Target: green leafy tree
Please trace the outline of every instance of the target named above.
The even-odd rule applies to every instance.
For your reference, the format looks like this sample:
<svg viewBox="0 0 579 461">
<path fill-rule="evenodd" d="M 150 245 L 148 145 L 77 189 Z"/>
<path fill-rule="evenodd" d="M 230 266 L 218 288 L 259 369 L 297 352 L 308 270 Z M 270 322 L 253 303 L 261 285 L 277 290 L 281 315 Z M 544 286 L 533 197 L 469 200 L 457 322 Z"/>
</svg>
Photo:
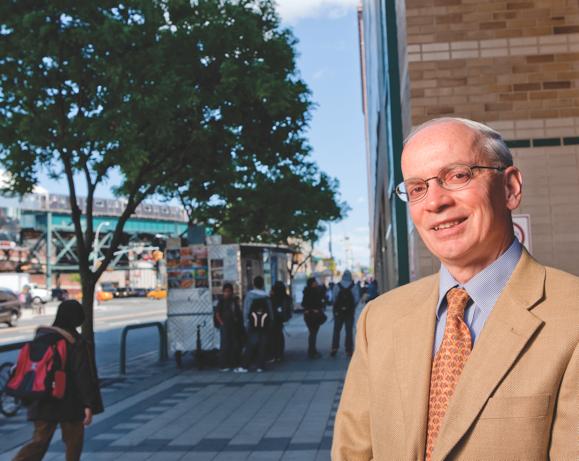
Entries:
<svg viewBox="0 0 579 461">
<path fill-rule="evenodd" d="M 295 246 L 301 241 L 315 242 L 324 230 L 323 222 L 341 220 L 348 211 L 348 205 L 337 201 L 338 191 L 338 183 L 323 173 L 312 162 L 303 162 L 297 167 L 283 165 L 249 174 L 244 174 L 244 181 L 230 184 L 221 188 L 221 195 L 214 194 L 210 199 L 193 205 L 187 191 L 179 190 L 179 196 L 191 219 L 208 225 L 216 232 L 228 239 L 240 242 L 254 242 L 280 244 Z"/>
<path fill-rule="evenodd" d="M 78 253 L 86 321 L 82 333 L 91 341 L 93 336 L 93 300 L 96 283 L 109 264 L 123 236 L 124 225 L 141 202 L 151 196 L 186 196 L 190 204 L 209 217 L 223 212 L 222 225 L 230 233 L 239 205 L 225 206 L 224 201 L 238 201 L 237 190 L 249 200 L 261 200 L 258 187 L 266 187 L 284 167 L 297 176 L 302 168 L 315 168 L 308 162 L 309 148 L 303 134 L 308 123 L 312 103 L 309 90 L 297 73 L 295 62 L 295 40 L 290 31 L 281 27 L 272 0 L 131 0 L 67 1 L 7 0 L 0 3 L 0 162 L 10 174 L 9 190 L 19 194 L 30 192 L 42 170 L 67 182 Z M 113 232 L 112 242 L 96 270 L 91 263 L 95 234 L 93 226 L 93 203 L 96 190 L 113 175 L 121 178 L 114 192 L 126 198 L 126 205 Z M 305 183 L 335 192 L 332 180 L 315 171 Z M 77 182 L 84 181 L 87 192 L 85 209 L 80 209 Z M 250 184 L 254 178 L 253 191 L 237 187 L 241 184 Z M 272 226 L 259 234 L 275 233 Z M 329 216 L 338 217 L 334 209 Z"/>
</svg>

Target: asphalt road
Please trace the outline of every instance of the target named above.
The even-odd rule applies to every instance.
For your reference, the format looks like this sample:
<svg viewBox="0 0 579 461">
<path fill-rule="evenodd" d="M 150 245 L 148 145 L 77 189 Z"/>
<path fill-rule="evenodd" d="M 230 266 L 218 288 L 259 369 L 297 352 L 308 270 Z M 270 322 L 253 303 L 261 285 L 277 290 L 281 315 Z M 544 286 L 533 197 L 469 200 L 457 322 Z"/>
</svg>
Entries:
<svg viewBox="0 0 579 461">
<path fill-rule="evenodd" d="M 121 333 L 124 326 L 131 324 L 143 323 L 155 321 L 164 321 L 166 317 L 166 300 L 157 301 L 145 298 L 127 298 L 125 299 L 116 299 L 102 303 L 95 308 L 95 338 L 97 361 L 100 376 L 115 375 L 118 371 Z M 29 311 L 25 311 L 16 327 L 9 327 L 4 324 L 0 325 L 0 345 L 29 340 L 38 326 L 51 324 L 56 311 L 57 303 L 47 303 L 44 315 L 34 315 Z M 156 327 L 129 331 L 127 339 L 127 359 L 149 356 L 158 351 L 159 337 Z M 15 361 L 18 351 L 0 353 L 0 363 L 7 361 Z"/>
</svg>

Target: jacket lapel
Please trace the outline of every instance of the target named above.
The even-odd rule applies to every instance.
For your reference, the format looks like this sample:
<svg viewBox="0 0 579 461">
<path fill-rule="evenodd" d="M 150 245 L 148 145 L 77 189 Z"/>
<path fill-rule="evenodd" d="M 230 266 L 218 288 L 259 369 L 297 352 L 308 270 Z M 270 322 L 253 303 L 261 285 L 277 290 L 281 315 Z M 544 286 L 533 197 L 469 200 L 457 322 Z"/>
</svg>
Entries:
<svg viewBox="0 0 579 461">
<path fill-rule="evenodd" d="M 443 460 L 450 452 L 470 427 L 484 406 L 501 379 L 505 376 L 525 346 L 544 322 L 528 311 L 543 297 L 544 290 L 545 268 L 534 261 L 525 250 L 512 276 L 492 311 L 465 366 L 446 413 L 433 452 L 432 460 Z"/>
<path fill-rule="evenodd" d="M 396 370 L 399 380 L 407 437 L 410 446 L 407 455 L 408 459 L 423 459 L 425 447 L 430 378 L 435 325 L 435 314 L 438 297 L 438 276 L 434 276 L 432 283 L 426 287 L 422 293 L 417 293 L 416 297 L 425 301 L 418 302 L 412 313 L 397 320 L 394 325 Z"/>
</svg>

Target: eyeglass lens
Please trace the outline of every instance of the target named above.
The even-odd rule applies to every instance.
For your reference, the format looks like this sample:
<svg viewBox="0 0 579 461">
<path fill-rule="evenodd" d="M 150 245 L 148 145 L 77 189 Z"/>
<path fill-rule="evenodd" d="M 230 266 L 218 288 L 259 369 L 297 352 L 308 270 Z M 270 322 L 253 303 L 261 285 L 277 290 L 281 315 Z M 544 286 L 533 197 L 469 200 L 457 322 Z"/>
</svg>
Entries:
<svg viewBox="0 0 579 461">
<path fill-rule="evenodd" d="M 428 188 L 428 181 L 435 179 L 441 187 L 450 190 L 456 190 L 466 185 L 471 179 L 473 174 L 471 168 L 466 165 L 454 165 L 441 170 L 437 176 L 425 180 L 421 179 L 412 179 L 402 182 L 397 189 L 398 195 L 404 200 L 412 202 L 420 199 L 426 195 Z"/>
</svg>

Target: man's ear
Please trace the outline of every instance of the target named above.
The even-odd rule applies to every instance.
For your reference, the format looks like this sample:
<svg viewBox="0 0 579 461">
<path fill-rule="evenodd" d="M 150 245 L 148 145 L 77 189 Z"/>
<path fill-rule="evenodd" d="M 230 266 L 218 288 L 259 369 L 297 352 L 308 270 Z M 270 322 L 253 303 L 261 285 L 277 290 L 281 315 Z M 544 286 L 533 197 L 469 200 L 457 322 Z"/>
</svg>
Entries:
<svg viewBox="0 0 579 461">
<path fill-rule="evenodd" d="M 522 197 L 522 191 L 523 181 L 521 172 L 515 166 L 510 166 L 503 172 L 504 179 L 505 195 L 507 208 L 512 211 L 519 207 Z"/>
</svg>

